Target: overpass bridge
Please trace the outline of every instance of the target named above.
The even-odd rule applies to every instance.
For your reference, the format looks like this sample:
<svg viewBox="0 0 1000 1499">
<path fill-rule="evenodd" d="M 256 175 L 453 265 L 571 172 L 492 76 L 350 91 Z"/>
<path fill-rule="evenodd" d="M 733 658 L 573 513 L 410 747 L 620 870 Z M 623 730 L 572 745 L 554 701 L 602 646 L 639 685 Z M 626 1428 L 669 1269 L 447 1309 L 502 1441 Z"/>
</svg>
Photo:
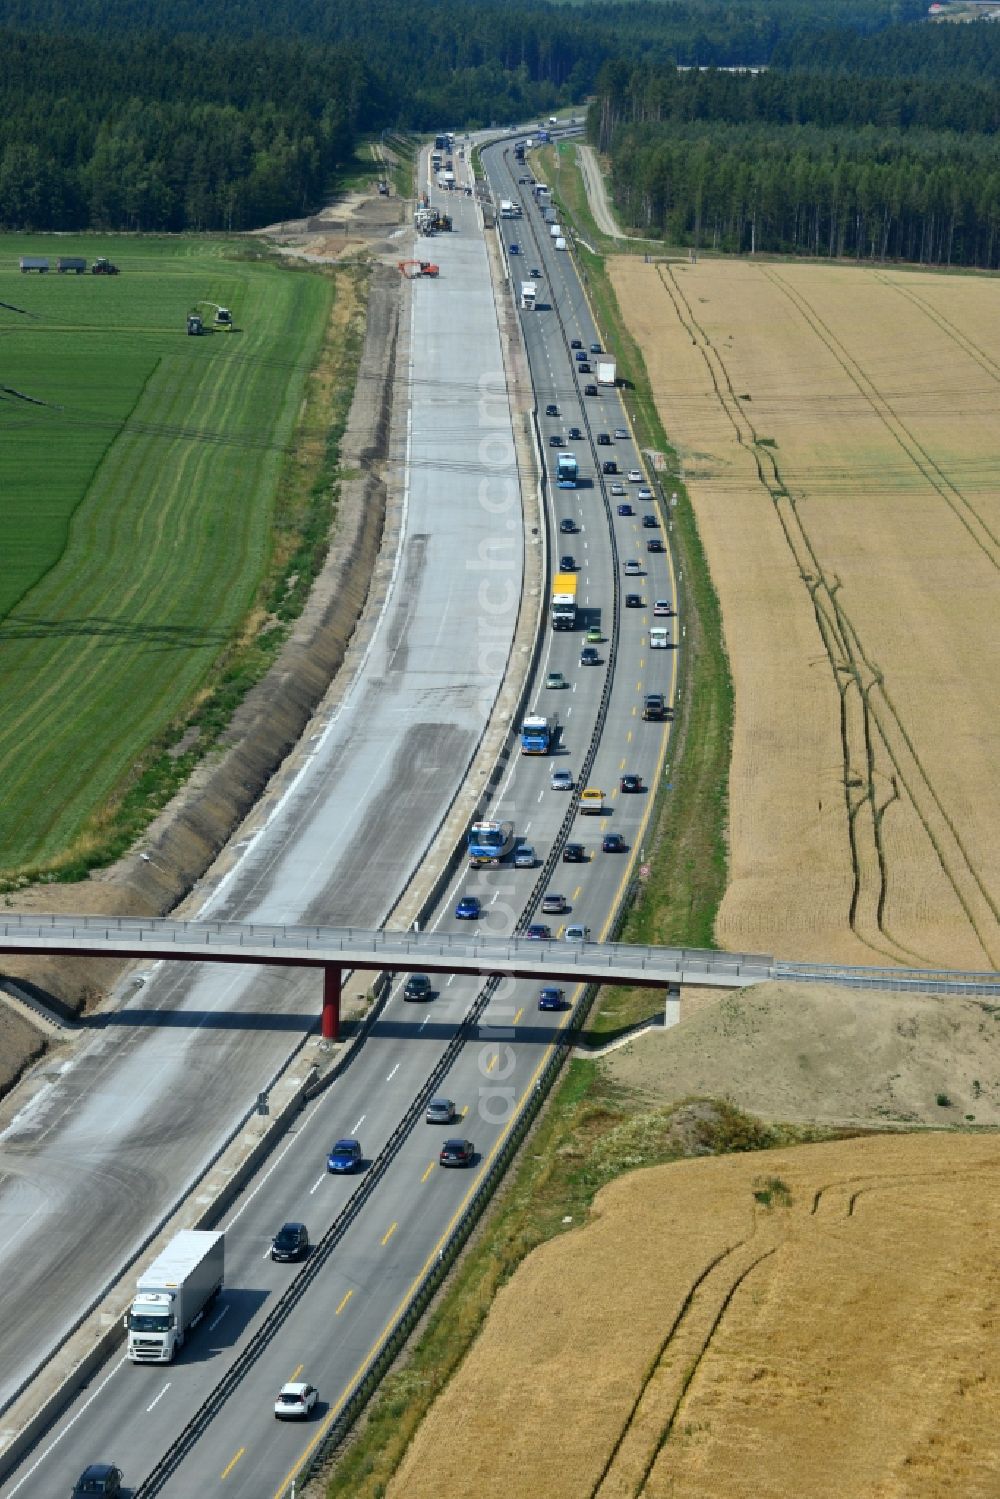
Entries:
<svg viewBox="0 0 1000 1499">
<path fill-rule="evenodd" d="M 775 979 L 846 984 L 861 987 L 1000 998 L 1000 973 L 934 969 L 885 968 L 782 962 L 766 955 L 595 942 L 537 941 L 520 934 L 508 937 L 203 921 L 152 918 L 8 914 L 0 922 L 0 954 L 110 957 L 151 961 L 191 961 L 319 968 L 323 974 L 322 1036 L 337 1040 L 344 971 L 420 971 L 555 982 L 629 985 L 676 990 L 685 985 L 740 988 Z"/>
</svg>

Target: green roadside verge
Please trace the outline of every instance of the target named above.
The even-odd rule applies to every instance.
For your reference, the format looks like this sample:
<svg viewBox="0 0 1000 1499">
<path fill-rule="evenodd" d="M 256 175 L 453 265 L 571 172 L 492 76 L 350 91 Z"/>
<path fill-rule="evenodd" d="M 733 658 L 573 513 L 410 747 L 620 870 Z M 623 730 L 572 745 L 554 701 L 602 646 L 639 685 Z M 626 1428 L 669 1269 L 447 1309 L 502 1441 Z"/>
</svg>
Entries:
<svg viewBox="0 0 1000 1499">
<path fill-rule="evenodd" d="M 505 1184 L 397 1370 L 387 1376 L 359 1428 L 332 1463 L 326 1499 L 381 1499 L 425 1413 L 462 1361 L 489 1312 L 495 1294 L 532 1248 L 585 1219 L 596 1191 L 624 1171 L 677 1159 L 686 1154 L 760 1149 L 829 1137 L 823 1133 L 769 1127 L 720 1102 L 685 1103 L 652 1110 L 612 1083 L 598 1062 L 578 1058 L 567 1063 Z M 659 789 L 647 851 L 648 876 L 641 883 L 624 926 L 622 940 L 692 946 L 712 946 L 714 918 L 725 886 L 727 789 L 732 720 L 732 691 L 718 605 L 687 493 L 678 476 L 677 456 L 662 429 L 640 350 L 628 332 L 602 257 L 580 250 L 580 261 L 603 341 L 629 385 L 623 392 L 639 445 L 664 454 L 665 466 L 659 476 L 668 497 L 678 495 L 671 514 L 675 566 L 682 581 L 678 603 L 686 628 L 681 683 L 665 784 Z M 604 1041 L 661 1008 L 662 994 L 639 990 L 601 990 L 580 1040 Z M 562 162 L 557 200 L 568 221 L 596 234 L 577 167 Z"/>
</svg>

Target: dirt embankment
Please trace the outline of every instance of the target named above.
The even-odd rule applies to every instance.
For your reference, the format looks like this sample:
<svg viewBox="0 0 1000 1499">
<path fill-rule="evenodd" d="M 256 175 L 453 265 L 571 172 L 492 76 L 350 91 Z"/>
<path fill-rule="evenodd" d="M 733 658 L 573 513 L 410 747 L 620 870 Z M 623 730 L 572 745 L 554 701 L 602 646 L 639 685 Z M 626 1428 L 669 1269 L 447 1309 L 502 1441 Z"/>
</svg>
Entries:
<svg viewBox="0 0 1000 1499">
<path fill-rule="evenodd" d="M 342 482 L 328 556 L 304 611 L 271 671 L 246 697 L 216 749 L 151 827 L 143 842 L 151 857 L 146 862 L 134 852 L 82 883 L 38 886 L 4 898 L 7 909 L 88 914 L 161 915 L 172 910 L 211 864 L 297 742 L 343 662 L 367 596 L 380 545 L 387 496 L 378 464 L 387 457 L 401 282 L 396 272 L 376 267 L 369 297 L 366 339 L 353 403 L 341 450 L 342 469 L 363 475 Z M 78 1012 L 97 1001 L 119 978 L 124 965 L 113 961 L 13 958 L 4 961 L 5 973 L 22 978 Z M 10 1062 L 16 1074 L 33 1044 L 28 1034 L 21 1042 L 10 1032 Z"/>
<path fill-rule="evenodd" d="M 608 1056 L 603 1064 L 615 1079 L 648 1099 L 669 1103 L 694 1095 L 728 1098 L 739 1107 L 766 1119 L 822 1125 L 877 1126 L 885 1124 L 1000 1126 L 1000 1008 L 975 1000 L 807 984 L 778 983 L 761 985 L 708 1003 L 673 1030 L 649 1033 Z"/>
</svg>

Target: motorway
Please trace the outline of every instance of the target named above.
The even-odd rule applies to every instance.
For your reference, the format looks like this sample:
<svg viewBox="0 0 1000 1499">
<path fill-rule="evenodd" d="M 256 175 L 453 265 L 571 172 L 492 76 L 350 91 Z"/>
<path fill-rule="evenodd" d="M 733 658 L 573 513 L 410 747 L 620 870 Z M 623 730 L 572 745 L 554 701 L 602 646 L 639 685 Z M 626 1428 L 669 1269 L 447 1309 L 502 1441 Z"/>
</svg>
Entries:
<svg viewBox="0 0 1000 1499">
<path fill-rule="evenodd" d="M 415 869 L 468 768 L 506 670 L 521 583 L 520 547 L 508 547 L 505 593 L 492 596 L 488 650 L 478 634 L 480 548 L 521 528 L 519 497 L 495 305 L 472 202 L 459 206 L 467 227 L 448 243 L 446 279 L 414 283 L 409 338 L 411 380 L 408 431 L 400 439 L 399 461 L 408 462 L 401 551 L 393 584 L 361 675 L 309 753 L 300 775 L 203 914 L 278 921 L 382 922 Z M 321 979 L 248 967 L 222 973 L 188 964 L 158 969 L 139 993 L 134 988 L 0 1139 L 0 1408 L 67 1326 L 186 1189 L 318 1018 Z M 481 392 L 480 402 L 465 399 L 466 388 Z"/>
<path fill-rule="evenodd" d="M 453 1131 L 419 1122 L 390 1154 L 385 1145 L 476 997 L 477 981 L 451 975 L 428 1004 L 406 1004 L 398 990 L 350 1067 L 301 1115 L 285 1143 L 227 1216 L 227 1287 L 174 1366 L 133 1368 L 119 1356 L 103 1369 L 1 1490 L 2 1495 L 66 1492 L 88 1461 L 115 1461 L 135 1489 L 179 1434 L 299 1271 L 266 1258 L 271 1235 L 286 1217 L 306 1220 L 314 1243 L 333 1222 L 359 1182 L 326 1175 L 325 1153 L 336 1136 L 356 1133 L 381 1176 L 369 1199 L 211 1424 L 192 1441 L 159 1491 L 179 1499 L 211 1494 L 253 1499 L 285 1493 L 305 1454 L 320 1438 L 422 1271 L 434 1258 L 572 1012 L 539 1013 L 534 986 L 504 981 L 489 1000 L 474 1040 L 462 1047 L 443 1086 L 463 1117 Z M 553 548 L 574 552 L 583 616 L 575 632 L 547 631 L 530 707 L 560 717 L 561 732 L 556 756 L 513 758 L 492 811 L 508 817 L 544 858 L 568 834 L 586 845 L 585 863 L 557 864 L 551 882 L 597 939 L 608 931 L 651 811 L 651 794 L 618 795 L 619 774 L 633 771 L 654 788 L 663 770 L 667 725 L 641 721 L 641 695 L 654 689 L 673 699 L 676 652 L 647 650 L 652 598 L 675 599 L 667 554 L 647 554 L 639 516 L 620 516 L 600 469 L 596 433 L 627 425 L 616 390 L 585 398 L 568 342 L 578 336 L 587 347 L 597 336 L 570 256 L 556 252 L 525 189 L 513 182 L 506 143 L 484 152 L 495 200 L 521 193 L 525 217 L 499 225 L 507 247 L 515 238 L 526 254 L 508 257 L 518 283 L 522 264 L 543 271 L 545 310 L 523 313 L 522 323 L 539 410 L 556 403 L 560 415 L 539 421 L 546 460 L 549 434 L 577 425 L 586 436 L 573 444 L 587 482 L 572 492 L 546 487 Z M 471 222 L 472 203 L 452 196 L 460 233 L 433 241 L 442 281 L 416 293 L 449 291 L 451 325 L 468 349 L 476 278 L 485 278 L 482 241 Z M 538 871 L 461 871 L 429 926 L 444 933 L 463 930 L 453 913 L 459 895 L 479 894 L 485 910 L 477 930 L 502 936 L 513 930 Z M 459 443 L 469 421 L 468 398 L 442 377 L 433 416 L 414 407 L 412 441 L 428 442 L 433 421 Z M 276 1424 L 270 1412 L 279 1385 L 293 1377 L 307 1378 L 320 1389 L 321 1407 L 304 1429 Z M 576 815 L 575 794 L 549 789 L 552 767 L 580 772 L 589 758 L 588 782 L 607 791 L 605 817 Z M 309 886 L 309 860 L 324 853 L 319 834 L 311 854 L 284 856 L 281 838 L 256 858 L 261 879 L 287 862 L 289 880 Z M 466 1133 L 478 1150 L 472 1171 L 446 1171 L 435 1162 L 442 1135 Z M 333 924 L 345 901 L 356 921 L 357 888 L 344 887 L 307 918 Z M 599 624 L 605 637 L 597 666 L 579 665 L 583 629 Z M 428 511 L 424 546 L 451 545 L 445 514 Z M 617 440 L 613 455 L 625 470 L 639 463 L 631 440 Z M 601 853 L 603 830 L 622 832 L 628 854 Z M 381 756 L 401 773 L 409 754 L 405 738 Z M 454 558 L 439 583 L 446 599 L 464 571 Z M 549 670 L 562 670 L 570 685 L 560 692 L 542 685 Z M 459 256 L 471 267 L 467 285 L 452 293 Z M 638 559 L 643 571 L 623 589 L 623 561 Z M 457 677 L 445 666 L 434 687 L 448 697 Z M 395 821 L 410 816 L 405 798 L 394 796 Z M 642 607 L 623 608 L 625 591 L 640 593 Z M 212 1057 L 199 1075 L 210 1094 Z M 563 517 L 575 523 L 571 537 L 556 530 Z"/>
</svg>

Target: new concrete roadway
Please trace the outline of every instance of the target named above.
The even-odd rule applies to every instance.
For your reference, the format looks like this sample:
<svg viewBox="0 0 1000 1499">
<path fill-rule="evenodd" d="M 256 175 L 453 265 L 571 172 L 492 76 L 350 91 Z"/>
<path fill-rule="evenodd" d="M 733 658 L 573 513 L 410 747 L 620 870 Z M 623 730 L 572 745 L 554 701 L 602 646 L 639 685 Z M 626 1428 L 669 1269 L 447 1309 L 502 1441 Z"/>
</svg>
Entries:
<svg viewBox="0 0 1000 1499">
<path fill-rule="evenodd" d="M 397 571 L 362 673 L 316 743 L 294 786 L 253 841 L 208 909 L 213 916 L 269 921 L 381 924 L 416 865 L 467 771 L 505 672 L 521 587 L 519 495 L 496 312 L 483 243 L 471 201 L 456 204 L 459 232 L 435 244 L 442 279 L 414 282 L 409 333 L 410 409 L 405 448 L 407 482 Z M 160 969 L 96 1033 L 0 1137 L 0 1407 L 193 1180 L 318 1016 L 321 979 L 242 966 L 226 971 L 174 964 Z M 505 547 L 504 588 L 491 595 L 488 649 L 483 646 L 479 592 L 482 549 L 500 540 Z"/>
<path fill-rule="evenodd" d="M 109 1363 L 0 1492 L 6 1495 L 61 1491 L 90 1460 L 115 1461 L 135 1487 L 177 1439 L 297 1271 L 266 1258 L 271 1236 L 284 1219 L 306 1220 L 315 1242 L 332 1223 L 358 1182 L 327 1175 L 325 1154 L 338 1135 L 355 1135 L 382 1172 L 377 1188 L 327 1259 L 312 1285 L 257 1356 L 215 1420 L 194 1440 L 160 1491 L 176 1499 L 215 1494 L 251 1499 L 284 1493 L 308 1452 L 316 1446 L 425 1267 L 430 1265 L 569 1019 L 570 1011 L 538 1011 L 536 986 L 512 981 L 501 984 L 483 1014 L 476 1038 L 464 1045 L 439 1089 L 455 1101 L 458 1117 L 452 1128 L 417 1123 L 392 1156 L 380 1154 L 467 1012 L 476 992 L 475 980 L 451 976 L 428 1003 L 408 1004 L 397 988 L 373 1033 L 332 1088 L 305 1111 L 289 1139 L 226 1218 L 227 1286 L 210 1315 L 169 1369 Z M 605 936 L 651 814 L 652 791 L 619 795 L 619 776 L 628 770 L 655 789 L 664 772 L 668 725 L 641 720 L 642 695 L 650 689 L 672 696 L 677 653 L 647 649 L 652 598 L 675 598 L 667 554 L 646 552 L 642 539 L 656 533 L 633 516 L 618 516 L 598 469 L 595 433 L 627 425 L 616 390 L 586 398 L 568 342 L 578 336 L 588 348 L 597 336 L 570 257 L 549 249 L 536 209 L 526 206 L 524 219 L 501 229 L 508 245 L 515 233 L 546 281 L 545 311 L 525 313 L 522 321 L 540 409 L 555 403 L 560 416 L 543 421 L 543 433 L 578 425 L 585 436 L 574 443 L 586 482 L 574 491 L 547 489 L 550 526 L 571 518 L 574 533 L 554 532 L 557 544 L 574 554 L 583 613 L 576 631 L 547 633 L 530 707 L 560 717 L 561 731 L 555 756 L 514 758 L 498 794 L 495 813 L 512 819 L 543 860 L 566 833 L 585 847 L 583 863 L 558 863 L 549 885 L 564 895 L 569 910 L 550 919 L 554 935 L 571 919 Z M 475 930 L 501 936 L 511 931 L 538 874 L 505 864 L 495 870 L 461 871 L 429 925 L 442 933 L 466 930 L 453 913 L 460 895 L 477 894 L 484 906 Z M 304 1428 L 278 1426 L 271 1413 L 276 1390 L 294 1376 L 318 1385 L 322 1406 Z M 552 769 L 579 771 L 592 760 L 587 782 L 607 792 L 604 816 L 570 814 L 573 793 L 551 789 Z M 472 1139 L 478 1153 L 472 1170 L 445 1170 L 436 1161 L 441 1140 L 452 1133 Z M 514 192 L 505 146 L 485 152 L 496 199 Z M 604 637 L 596 666 L 579 662 L 586 626 L 600 627 Z M 622 608 L 624 560 L 640 561 L 639 575 L 627 585 L 643 598 L 640 607 Z M 630 438 L 613 440 L 613 453 L 626 470 L 639 462 Z M 601 852 L 604 830 L 622 833 L 626 853 Z M 548 671 L 561 670 L 569 685 L 559 691 L 543 685 Z M 452 246 L 442 237 L 433 247 L 443 266 Z M 462 424 L 459 406 L 445 420 L 453 431 Z M 595 729 L 605 709 L 604 730 L 594 747 Z"/>
</svg>

